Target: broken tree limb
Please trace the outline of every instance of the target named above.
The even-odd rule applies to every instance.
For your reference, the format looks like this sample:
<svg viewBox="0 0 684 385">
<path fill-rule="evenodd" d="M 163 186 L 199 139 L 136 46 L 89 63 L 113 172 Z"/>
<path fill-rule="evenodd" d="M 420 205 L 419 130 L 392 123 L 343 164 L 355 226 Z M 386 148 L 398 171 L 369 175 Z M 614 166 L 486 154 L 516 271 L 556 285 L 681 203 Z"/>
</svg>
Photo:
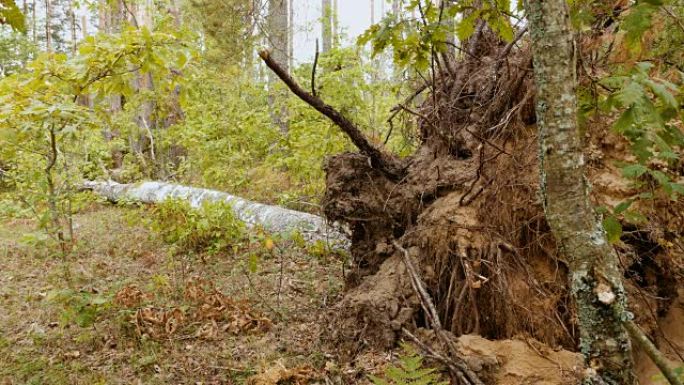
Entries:
<svg viewBox="0 0 684 385">
<path fill-rule="evenodd" d="M 376 147 L 370 142 L 356 125 L 331 106 L 327 104 L 319 97 L 308 92 L 301 87 L 288 73 L 280 64 L 273 59 L 269 51 L 263 50 L 258 53 L 267 66 L 281 79 L 294 94 L 328 118 L 339 127 L 351 140 L 361 153 L 369 157 L 373 166 L 378 168 L 394 180 L 400 180 L 405 174 L 405 168 L 400 160 Z"/>
<path fill-rule="evenodd" d="M 250 227 L 259 226 L 270 232 L 280 234 L 289 234 L 295 231 L 299 231 L 307 242 L 323 241 L 329 243 L 333 249 L 347 249 L 349 244 L 348 238 L 340 227 L 329 225 L 324 218 L 311 214 L 288 209 L 282 207 L 263 204 L 248 200 L 219 191 L 185 186 L 162 182 L 145 182 L 133 184 L 121 184 L 111 181 L 104 182 L 86 181 L 83 185 L 84 189 L 91 190 L 113 202 L 124 201 L 133 201 L 145 203 L 158 203 L 168 199 L 180 199 L 187 200 L 192 207 L 199 207 L 204 201 L 223 201 L 230 204 L 237 218 L 243 221 Z"/>
</svg>

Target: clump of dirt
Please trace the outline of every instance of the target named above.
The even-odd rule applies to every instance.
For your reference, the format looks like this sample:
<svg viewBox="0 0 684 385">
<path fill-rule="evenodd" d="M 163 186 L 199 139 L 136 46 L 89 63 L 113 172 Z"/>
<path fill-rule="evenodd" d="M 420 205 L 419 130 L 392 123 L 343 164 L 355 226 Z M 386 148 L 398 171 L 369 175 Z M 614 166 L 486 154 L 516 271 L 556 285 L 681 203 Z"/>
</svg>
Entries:
<svg viewBox="0 0 684 385">
<path fill-rule="evenodd" d="M 549 385 L 570 385 L 577 384 L 583 370 L 583 359 L 581 354 L 563 350 L 554 350 L 535 340 L 508 340 L 492 341 L 476 335 L 463 335 L 457 339 L 457 349 L 465 357 L 469 366 L 484 378 L 488 378 L 492 384 L 501 385 L 519 385 L 526 384 Z"/>
</svg>

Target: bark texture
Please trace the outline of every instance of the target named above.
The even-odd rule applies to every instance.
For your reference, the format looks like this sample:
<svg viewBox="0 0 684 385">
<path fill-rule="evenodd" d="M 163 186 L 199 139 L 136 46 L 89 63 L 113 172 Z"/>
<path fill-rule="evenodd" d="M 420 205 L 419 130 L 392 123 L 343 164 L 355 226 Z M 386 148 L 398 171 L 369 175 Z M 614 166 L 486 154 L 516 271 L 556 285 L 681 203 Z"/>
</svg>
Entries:
<svg viewBox="0 0 684 385">
<path fill-rule="evenodd" d="M 569 266 L 571 291 L 575 302 L 580 338 L 580 349 L 587 362 L 586 383 L 633 384 L 630 338 L 623 326 L 623 318 L 630 316 L 626 309 L 626 298 L 616 252 L 607 242 L 603 230 L 589 201 L 581 139 L 576 118 L 577 109 L 576 86 L 576 52 L 566 4 L 564 0 L 530 0 L 527 4 L 534 59 L 534 71 L 537 90 L 536 110 L 539 130 L 541 185 L 542 197 L 547 220 Z"/>
<path fill-rule="evenodd" d="M 270 232 L 284 234 L 299 231 L 307 241 L 312 242 L 320 241 L 329 242 L 332 247 L 338 249 L 345 249 L 349 246 L 347 237 L 339 228 L 329 225 L 324 218 L 311 214 L 288 209 L 276 206 L 266 205 L 248 200 L 219 191 L 185 186 L 162 182 L 146 182 L 135 184 L 121 184 L 110 181 L 106 182 L 86 181 L 83 186 L 86 190 L 91 190 L 113 202 L 124 200 L 131 200 L 146 203 L 158 203 L 168 199 L 175 198 L 188 200 L 193 207 L 197 207 L 206 201 L 224 201 L 230 203 L 238 219 L 242 220 L 249 226 L 261 226 Z"/>
</svg>

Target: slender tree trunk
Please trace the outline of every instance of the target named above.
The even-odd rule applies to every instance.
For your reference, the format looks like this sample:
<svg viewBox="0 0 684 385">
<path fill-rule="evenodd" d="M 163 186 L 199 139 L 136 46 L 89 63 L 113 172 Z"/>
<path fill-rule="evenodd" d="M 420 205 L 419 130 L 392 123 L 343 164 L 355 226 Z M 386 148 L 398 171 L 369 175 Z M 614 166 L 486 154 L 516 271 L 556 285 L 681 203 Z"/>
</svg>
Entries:
<svg viewBox="0 0 684 385">
<path fill-rule="evenodd" d="M 288 20 L 288 0 L 269 0 L 268 26 L 270 49 L 274 59 L 283 65 L 286 71 L 289 71 L 288 49 L 289 45 Z M 274 123 L 279 127 L 282 135 L 286 136 L 288 133 L 287 117 L 288 113 L 286 106 L 287 91 L 283 89 L 277 91 L 278 77 L 270 73 L 269 82 L 269 90 L 270 88 L 269 102 Z"/>
<path fill-rule="evenodd" d="M 87 21 L 87 17 L 84 13 L 84 15 L 81 15 L 81 22 L 82 38 L 86 38 L 88 35 L 88 28 Z"/>
<path fill-rule="evenodd" d="M 338 4 L 338 0 L 333 0 L 332 11 L 332 41 L 333 47 L 335 47 L 340 43 L 338 42 L 339 36 L 339 25 L 338 10 L 339 12 Z"/>
<path fill-rule="evenodd" d="M 99 1 L 98 28 L 98 32 L 104 33 L 108 32 L 107 19 L 107 1 L 105 0 L 101 0 Z"/>
<path fill-rule="evenodd" d="M 33 0 L 32 5 L 32 39 L 34 44 L 37 44 L 37 23 L 36 6 L 37 0 Z"/>
<path fill-rule="evenodd" d="M 332 47 L 332 21 L 331 17 L 332 11 L 331 0 L 322 0 L 321 7 L 321 12 L 322 44 L 322 52 L 325 53 L 329 51 Z"/>
<path fill-rule="evenodd" d="M 580 349 L 587 361 L 586 383 L 616 385 L 628 385 L 635 382 L 632 373 L 631 342 L 621 319 L 629 316 L 626 307 L 626 298 L 616 252 L 608 242 L 588 198 L 588 186 L 585 179 L 581 136 L 578 130 L 576 87 L 576 52 L 565 0 L 529 0 L 526 5 L 531 33 L 537 94 L 536 108 L 540 137 L 541 188 L 546 216 L 552 231 L 568 261 L 571 280 L 570 284 L 575 303 L 580 335 Z"/>
<path fill-rule="evenodd" d="M 45 0 L 46 12 L 45 30 L 46 40 L 46 52 L 52 52 L 51 28 L 52 9 L 51 8 L 51 0 Z"/>
<path fill-rule="evenodd" d="M 76 34 L 77 26 L 77 21 L 73 2 L 72 0 L 69 4 L 69 12 L 71 32 L 72 52 L 75 55 L 77 51 L 77 32 Z"/>
<path fill-rule="evenodd" d="M 295 34 L 294 27 L 294 4 L 295 0 L 289 0 L 289 12 L 288 35 L 288 47 L 289 67 L 294 69 L 294 32 Z"/>
</svg>

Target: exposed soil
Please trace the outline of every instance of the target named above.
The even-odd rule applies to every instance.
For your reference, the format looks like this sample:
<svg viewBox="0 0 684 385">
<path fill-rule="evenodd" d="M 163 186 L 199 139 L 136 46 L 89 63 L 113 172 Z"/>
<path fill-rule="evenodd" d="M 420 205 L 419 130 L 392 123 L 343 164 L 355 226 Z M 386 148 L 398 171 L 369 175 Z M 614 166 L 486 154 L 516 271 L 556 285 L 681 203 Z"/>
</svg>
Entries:
<svg viewBox="0 0 684 385">
<path fill-rule="evenodd" d="M 456 72 L 443 71 L 423 103 L 415 107 L 421 140 L 415 153 L 402 161 L 406 166 L 404 175 L 399 181 L 372 167 L 365 155 L 345 154 L 331 157 L 326 164 L 327 179 L 324 206 L 327 219 L 347 224 L 352 231 L 353 270 L 346 278 L 347 292 L 332 313 L 331 337 L 336 346 L 342 346 L 342 352 L 351 357 L 368 348 L 387 349 L 395 345 L 402 327 L 413 329 L 428 326 L 399 256 L 391 242 L 397 239 L 417 262 L 446 329 L 457 336 L 473 333 L 495 341 L 520 336 L 539 340 L 546 348 L 577 351 L 578 337 L 568 288 L 567 265 L 558 251 L 545 219 L 539 196 L 537 146 L 530 54 L 524 43 L 503 61 L 499 60 L 506 48 L 485 36 L 479 61 L 469 60 L 455 64 Z M 681 287 L 684 256 L 682 238 L 684 199 L 673 202 L 658 196 L 646 207 L 638 207 L 648 218 L 647 223 L 631 227 L 627 223 L 622 241 L 616 245 L 625 275 L 631 305 L 639 324 L 653 336 L 678 297 L 677 287 Z M 627 142 L 608 131 L 609 121 L 587 122 L 586 155 L 594 204 L 612 207 L 637 192 L 622 176 L 615 162 L 629 160 Z"/>
</svg>

